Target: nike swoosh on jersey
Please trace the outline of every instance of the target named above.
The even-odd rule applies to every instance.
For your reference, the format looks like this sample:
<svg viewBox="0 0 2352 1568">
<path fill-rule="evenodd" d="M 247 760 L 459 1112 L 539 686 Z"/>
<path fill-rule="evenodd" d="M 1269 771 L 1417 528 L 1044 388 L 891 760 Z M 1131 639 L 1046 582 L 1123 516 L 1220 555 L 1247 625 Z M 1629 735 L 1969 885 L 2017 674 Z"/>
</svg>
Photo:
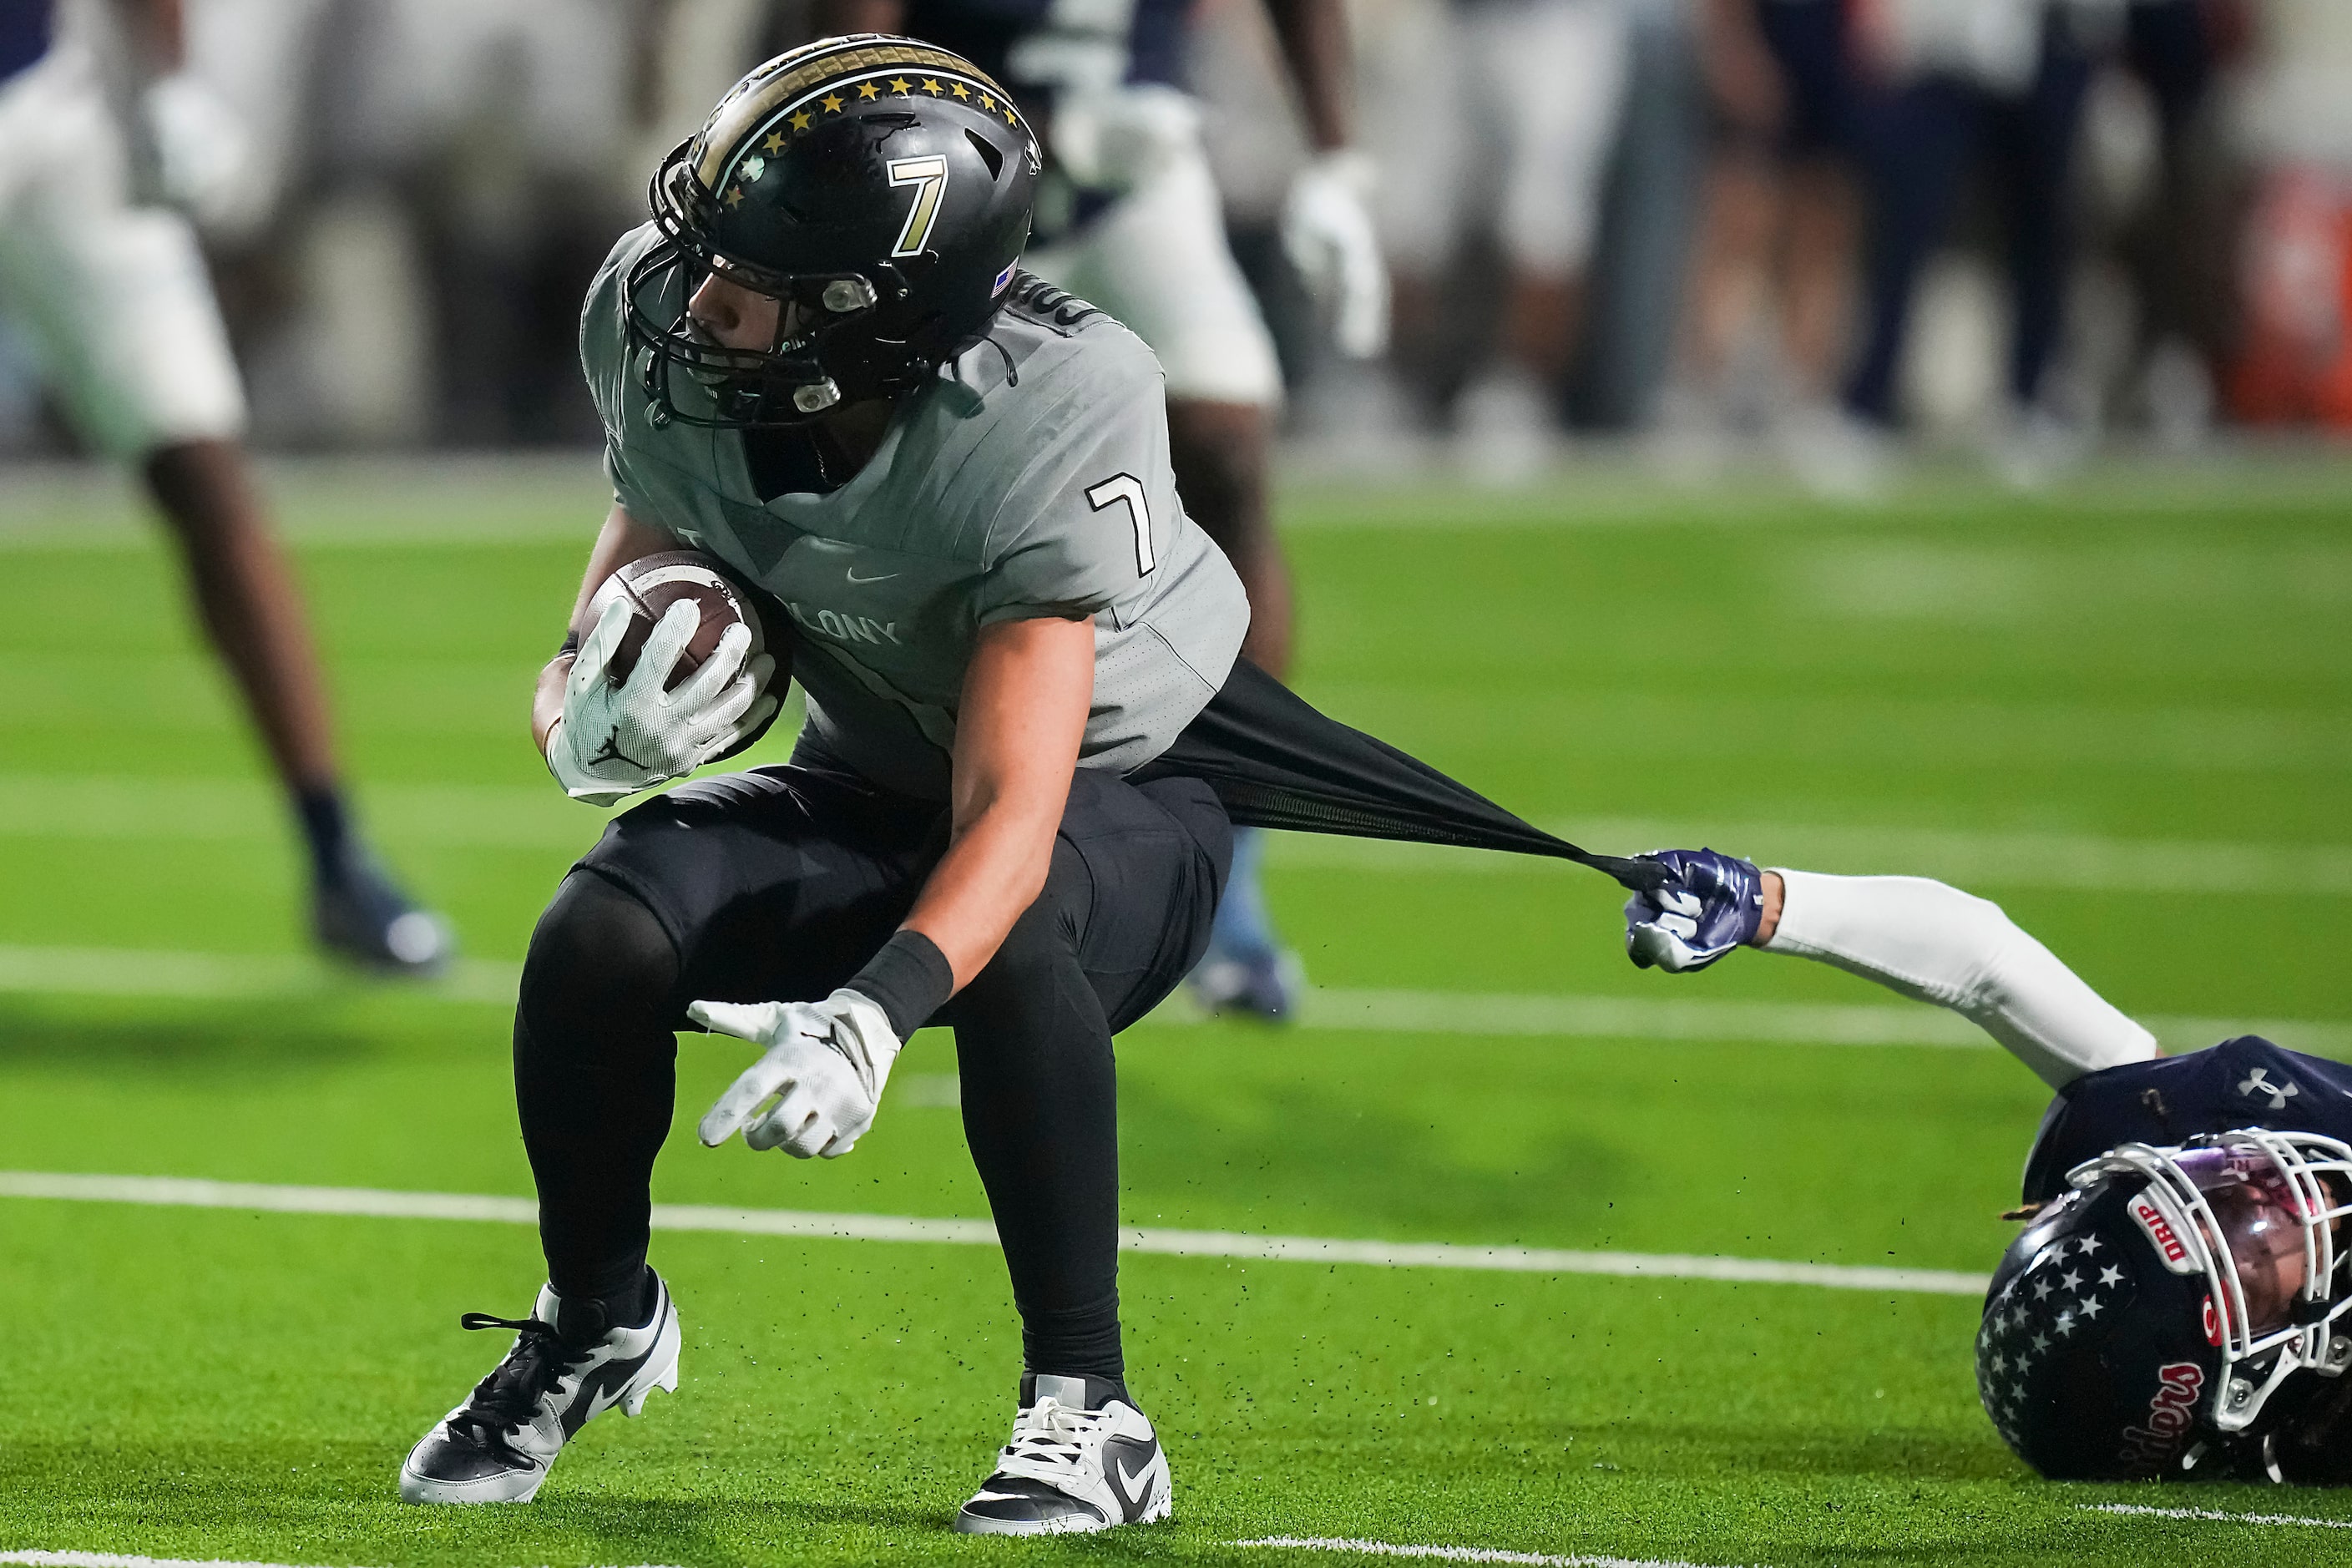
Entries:
<svg viewBox="0 0 2352 1568">
<path fill-rule="evenodd" d="M 854 584 L 865 584 L 892 580 L 901 574 L 885 574 L 864 577 L 859 576 L 854 568 L 846 568 L 845 574 L 847 581 Z"/>
</svg>

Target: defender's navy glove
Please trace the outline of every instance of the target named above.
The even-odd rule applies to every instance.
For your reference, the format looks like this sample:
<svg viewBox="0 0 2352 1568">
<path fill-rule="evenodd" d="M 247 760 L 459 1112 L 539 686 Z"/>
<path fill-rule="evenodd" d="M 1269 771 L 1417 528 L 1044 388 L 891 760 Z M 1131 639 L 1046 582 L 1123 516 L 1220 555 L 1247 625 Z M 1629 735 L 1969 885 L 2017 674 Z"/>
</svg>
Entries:
<svg viewBox="0 0 2352 1568">
<path fill-rule="evenodd" d="M 1672 879 L 1660 889 L 1633 896 L 1624 906 L 1627 952 L 1638 968 L 1660 967 L 1673 973 L 1701 970 L 1755 937 L 1762 918 L 1761 873 L 1755 863 L 1705 848 L 1698 850 L 1660 850 L 1643 857 L 1666 868 Z"/>
</svg>

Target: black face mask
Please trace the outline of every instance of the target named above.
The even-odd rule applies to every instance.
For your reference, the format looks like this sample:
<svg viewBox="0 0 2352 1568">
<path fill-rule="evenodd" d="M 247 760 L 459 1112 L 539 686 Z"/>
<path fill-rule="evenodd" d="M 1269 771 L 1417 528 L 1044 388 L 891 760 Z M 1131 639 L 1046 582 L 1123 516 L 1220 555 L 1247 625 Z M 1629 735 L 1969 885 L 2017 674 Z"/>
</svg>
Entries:
<svg viewBox="0 0 2352 1568">
<path fill-rule="evenodd" d="M 669 235 L 635 266 L 626 282 L 628 331 L 646 361 L 641 381 L 657 425 L 674 422 L 709 427 L 751 428 L 803 424 L 842 403 L 910 390 L 930 368 L 908 363 L 902 342 L 894 344 L 878 331 L 886 305 L 905 298 L 906 285 L 894 268 L 879 268 L 879 278 L 859 273 L 784 276 L 719 258 L 688 232 Z M 779 301 L 775 339 L 764 349 L 733 348 L 719 342 L 692 318 L 689 302 L 715 268 L 731 281 Z"/>
</svg>

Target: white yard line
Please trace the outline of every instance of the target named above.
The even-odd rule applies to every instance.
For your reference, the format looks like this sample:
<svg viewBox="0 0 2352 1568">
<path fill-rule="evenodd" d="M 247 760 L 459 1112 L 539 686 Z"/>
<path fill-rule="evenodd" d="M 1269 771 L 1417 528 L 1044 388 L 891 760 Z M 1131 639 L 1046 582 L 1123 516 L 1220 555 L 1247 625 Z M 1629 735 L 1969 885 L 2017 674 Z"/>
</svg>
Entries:
<svg viewBox="0 0 2352 1568">
<path fill-rule="evenodd" d="M 2352 1521 L 2276 1514 L 2252 1514 L 2214 1510 L 2174 1508 L 2110 1503 L 2076 1505 L 2079 1510 L 2127 1516 L 2230 1522 L 2242 1524 L 2352 1530 Z"/>
<path fill-rule="evenodd" d="M 1633 818 L 1584 818 L 1547 822 L 1547 827 L 1580 844 L 1622 850 L 1708 842 L 1767 862 L 1834 872 L 1932 876 L 1964 885 L 2095 891 L 2266 894 L 2285 886 L 2305 894 L 2352 895 L 2352 846 L 2127 838 L 2096 835 Z M 289 834 L 278 795 L 257 780 L 0 773 L 0 838 L 281 842 Z M 451 785 L 383 785 L 366 790 L 362 803 L 369 824 L 393 843 L 421 847 L 573 851 L 593 844 L 606 816 L 562 800 L 541 787 Z M 1492 852 L 1318 835 L 1276 834 L 1268 840 L 1269 861 L 1278 868 L 1401 874 L 1588 875 L 1561 862 Z"/>
<path fill-rule="evenodd" d="M 1419 1033 L 1485 1037 L 1623 1038 L 1667 1042 L 1751 1042 L 1807 1046 L 1993 1049 L 1993 1040 L 1956 1016 L 1929 1006 L 1903 1004 L 1816 1004 L 1721 1001 L 1695 996 L 1630 996 L 1420 991 L 1334 987 L 1311 989 L 1300 1002 L 1299 1027 L 1343 1032 Z M 158 950 L 0 946 L 0 993 L 202 1000 L 269 1000 L 332 995 L 402 997 L 506 1007 L 515 1002 L 520 966 L 491 960 L 460 960 L 441 978 L 429 982 L 368 983 L 312 957 L 297 954 L 218 954 Z M 2324 1020 L 2154 1016 L 2141 1019 L 2170 1049 L 2194 1049 L 2239 1034 L 2259 1034 L 2294 1049 L 2352 1058 L 2352 1024 Z M 1196 1025 L 1202 1017 L 1180 993 L 1146 1022 L 1156 1025 Z"/>
<path fill-rule="evenodd" d="M 444 976 L 430 982 L 369 982 L 310 955 L 205 953 L 165 950 L 0 946 L 0 993 L 47 994 L 201 1000 L 278 1000 L 331 994 L 391 997 L 414 996 L 440 1001 L 513 1006 L 520 967 L 491 960 L 458 960 Z"/>
<path fill-rule="evenodd" d="M 1720 846 L 1763 863 L 1838 873 L 1927 876 L 1961 885 L 2090 891 L 2267 894 L 2284 887 L 2331 895 L 2352 895 L 2352 846 L 2185 840 L 2136 839 L 2095 835 L 1633 818 L 1549 820 L 1546 828 L 1578 844 L 1624 852 L 1702 844 Z M 1463 874 L 1578 873 L 1566 863 L 1509 854 L 1319 835 L 1276 834 L 1266 841 L 1269 865 L 1300 869 Z"/>
<path fill-rule="evenodd" d="M 142 1555 L 68 1551 L 0 1551 L 0 1564 L 23 1564 L 37 1568 L 288 1568 L 283 1565 L 216 1559 L 193 1560 L 152 1557 Z"/>
<path fill-rule="evenodd" d="M 1276 1236 L 1154 1227 L 1122 1227 L 1120 1249 L 1139 1254 L 1404 1268 L 1453 1269 L 1534 1274 L 1574 1274 L 1806 1286 L 1888 1293 L 1981 1296 L 1986 1277 L 1956 1271 L 1834 1265 L 1750 1258 Z M 503 1196 L 238 1183 L 181 1178 L 0 1171 L 0 1197 L 300 1214 L 536 1225 L 538 1213 L 534 1200 Z M 656 1204 L 651 1216 L 654 1229 L 949 1245 L 996 1245 L 996 1233 L 989 1221 Z"/>
<path fill-rule="evenodd" d="M 289 1568 L 286 1565 L 219 1559 L 196 1560 L 151 1557 L 144 1555 L 68 1551 L 0 1551 L 0 1564 L 23 1564 L 37 1568 Z"/>
<path fill-rule="evenodd" d="M 1343 1538 L 1268 1537 L 1234 1542 L 1235 1546 L 1350 1553 L 1464 1563 L 1538 1565 L 1542 1568 L 1702 1568 L 1678 1560 L 1630 1559 L 1606 1555 L 1535 1553 L 1489 1548 L 1410 1544 Z"/>
<path fill-rule="evenodd" d="M 0 1551 L 0 1564 L 22 1564 L 31 1568 L 289 1568 L 289 1565 L 242 1562 L 234 1560 L 159 1558 L 143 1555 L 68 1551 Z"/>
</svg>

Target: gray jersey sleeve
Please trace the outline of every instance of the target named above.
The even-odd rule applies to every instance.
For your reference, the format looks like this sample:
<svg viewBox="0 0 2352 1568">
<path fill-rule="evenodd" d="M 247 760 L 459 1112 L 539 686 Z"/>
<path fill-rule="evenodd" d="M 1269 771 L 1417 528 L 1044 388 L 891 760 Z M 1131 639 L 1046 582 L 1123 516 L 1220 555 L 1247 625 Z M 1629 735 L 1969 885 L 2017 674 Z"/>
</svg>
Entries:
<svg viewBox="0 0 2352 1568">
<path fill-rule="evenodd" d="M 612 250 L 593 282 L 583 304 L 579 332 L 579 350 L 583 375 L 605 436 L 604 467 L 615 501 L 638 520 L 655 527 L 664 524 L 656 504 L 636 479 L 622 448 L 629 399 L 643 396 L 631 377 L 633 355 L 626 325 L 625 289 L 628 270 L 642 255 L 653 234 L 649 224 L 623 237 Z"/>
<path fill-rule="evenodd" d="M 1116 350 L 1103 343 L 1089 355 L 1091 374 L 1071 376 L 1052 405 L 1041 411 L 1022 444 L 1026 460 L 1006 487 L 988 525 L 974 608 L 979 624 L 1040 616 L 1088 617 L 1108 608 L 1123 623 L 1157 586 L 1154 575 L 1183 521 L 1171 467 L 1160 375 L 1148 350 L 1122 331 Z"/>
</svg>

